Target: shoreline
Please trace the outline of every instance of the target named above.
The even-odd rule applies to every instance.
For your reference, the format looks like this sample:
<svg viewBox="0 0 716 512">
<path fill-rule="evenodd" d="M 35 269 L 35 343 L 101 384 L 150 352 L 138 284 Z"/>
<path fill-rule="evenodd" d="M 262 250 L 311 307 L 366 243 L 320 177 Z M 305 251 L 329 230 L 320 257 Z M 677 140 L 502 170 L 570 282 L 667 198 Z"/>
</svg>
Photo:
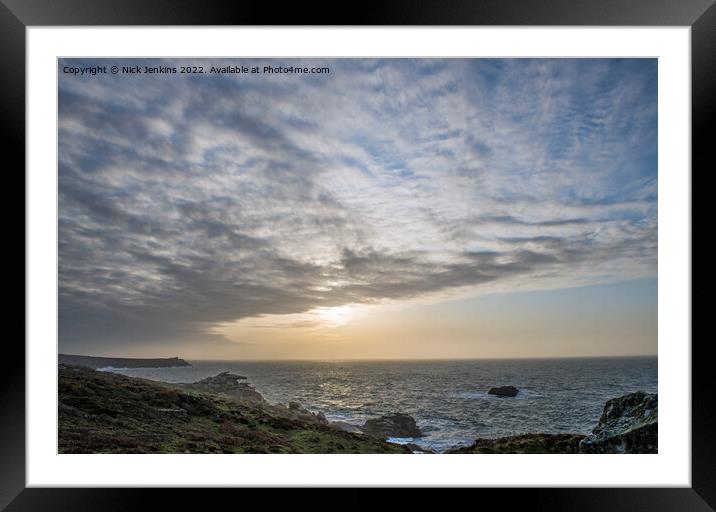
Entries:
<svg viewBox="0 0 716 512">
<path fill-rule="evenodd" d="M 270 404 L 248 384 L 236 385 L 233 393 L 211 390 L 211 384 L 203 381 L 180 385 L 129 377 L 110 372 L 100 372 L 85 366 L 59 365 L 58 430 L 58 453 L 345 453 L 411 453 L 407 447 L 388 443 L 374 438 L 331 428 L 319 417 L 299 407 L 286 407 Z"/>
<path fill-rule="evenodd" d="M 422 361 L 370 363 L 335 363 L 326 362 L 258 363 L 219 361 L 210 363 L 195 361 L 192 368 L 116 371 L 120 374 L 176 383 L 189 383 L 226 370 L 248 376 L 265 398 L 272 403 L 298 402 L 316 413 L 322 412 L 328 419 L 360 427 L 367 419 L 396 412 L 411 414 L 425 433 L 425 438 L 399 441 L 403 443 L 415 443 L 437 452 L 471 444 L 477 438 L 492 439 L 529 433 L 569 434 L 589 434 L 597 421 L 607 400 L 640 389 L 656 393 L 656 359 L 610 359 L 548 361 L 470 362 L 459 360 L 436 363 Z M 490 386 L 511 385 L 519 386 L 519 393 L 510 399 L 489 394 Z"/>
<path fill-rule="evenodd" d="M 100 382 L 122 379 L 126 382 L 137 382 L 146 387 L 168 389 L 206 396 L 211 400 L 229 398 L 239 404 L 247 400 L 261 405 L 265 412 L 272 416 L 281 416 L 301 424 L 295 428 L 311 430 L 318 427 L 358 436 L 364 441 L 368 438 L 366 428 L 370 422 L 388 422 L 388 426 L 382 425 L 375 440 L 416 453 L 579 453 L 579 442 L 593 434 L 586 432 L 551 432 L 547 431 L 519 433 L 513 435 L 459 439 L 452 443 L 421 443 L 424 435 L 435 428 L 422 432 L 412 417 L 401 413 L 385 416 L 369 418 L 361 426 L 352 418 L 319 412 L 313 412 L 297 402 L 290 402 L 286 405 L 267 402 L 244 377 L 225 372 L 195 382 L 185 383 L 172 383 L 127 376 L 109 371 L 85 368 L 74 376 L 80 376 L 84 379 L 98 380 L 97 375 L 107 375 L 99 378 Z M 83 387 L 87 384 L 76 378 L 73 392 L 76 396 L 69 396 L 69 400 L 82 399 Z M 98 418 L 84 418 L 90 423 L 94 422 L 94 429 L 100 431 L 104 428 Z M 65 374 L 70 366 L 60 365 L 60 379 Z M 106 391 L 110 401 L 116 390 L 109 386 Z M 403 431 L 392 431 L 391 428 L 408 429 L 409 435 Z M 515 398 L 498 398 L 493 400 L 512 400 Z M 184 414 L 174 409 L 175 414 Z M 656 415 L 653 422 L 655 431 Z M 140 423 L 146 419 L 140 417 Z M 190 453 L 204 453 L 194 451 Z"/>
</svg>

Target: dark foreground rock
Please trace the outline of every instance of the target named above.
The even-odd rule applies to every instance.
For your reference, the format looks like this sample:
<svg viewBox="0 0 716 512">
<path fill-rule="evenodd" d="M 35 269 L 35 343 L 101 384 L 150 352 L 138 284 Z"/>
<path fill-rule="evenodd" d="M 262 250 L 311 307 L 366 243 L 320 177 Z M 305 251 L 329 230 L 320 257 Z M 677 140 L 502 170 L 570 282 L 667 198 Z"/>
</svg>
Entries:
<svg viewBox="0 0 716 512">
<path fill-rule="evenodd" d="M 211 391 L 129 377 L 109 372 L 99 372 L 86 367 L 62 365 L 58 369 L 58 448 L 60 453 L 364 453 L 409 453 L 411 449 L 365 436 L 335 430 L 317 422 L 301 421 L 287 413 L 288 409 L 263 402 L 240 400 L 226 394 L 218 394 Z"/>
<path fill-rule="evenodd" d="M 428 447 L 421 446 L 414 443 L 408 443 L 403 446 L 405 446 L 410 449 L 412 453 L 419 454 L 432 454 L 436 453 L 435 451 Z"/>
<path fill-rule="evenodd" d="M 227 394 L 239 399 L 260 402 L 264 401 L 263 396 L 258 392 L 250 384 L 240 381 L 248 379 L 244 376 L 237 375 L 226 371 L 215 376 L 211 376 L 187 386 L 188 387 L 199 389 L 204 389 L 218 393 Z"/>
<path fill-rule="evenodd" d="M 62 354 L 58 354 L 58 364 L 86 366 L 93 369 L 104 368 L 154 368 L 177 367 L 188 367 L 192 365 L 177 357 L 167 358 L 120 358 L 100 357 L 76 355 Z"/>
<path fill-rule="evenodd" d="M 607 401 L 598 423 L 589 436 L 573 433 L 530 433 L 493 439 L 479 438 L 471 445 L 448 450 L 447 453 L 622 453 L 657 453 L 658 429 L 658 395 L 637 392 Z"/>
<path fill-rule="evenodd" d="M 516 387 L 512 386 L 502 386 L 500 387 L 493 387 L 489 389 L 488 394 L 504 397 L 516 397 L 519 391 Z"/>
<path fill-rule="evenodd" d="M 390 437 L 404 438 L 413 437 L 421 437 L 423 434 L 412 417 L 406 414 L 400 413 L 367 420 L 361 428 L 367 435 L 380 439 L 386 439 Z"/>
<path fill-rule="evenodd" d="M 593 429 L 592 434 L 581 441 L 580 446 L 580 453 L 658 453 L 658 395 L 641 392 L 636 392 L 631 394 L 610 400 L 606 404 L 598 425 Z"/>
<path fill-rule="evenodd" d="M 480 454 L 496 453 L 501 454 L 529 454 L 579 453 L 579 443 L 586 436 L 577 434 L 562 434 L 533 433 L 492 439 L 478 438 L 472 445 L 450 450 L 446 453 L 463 454 L 467 453 Z"/>
</svg>

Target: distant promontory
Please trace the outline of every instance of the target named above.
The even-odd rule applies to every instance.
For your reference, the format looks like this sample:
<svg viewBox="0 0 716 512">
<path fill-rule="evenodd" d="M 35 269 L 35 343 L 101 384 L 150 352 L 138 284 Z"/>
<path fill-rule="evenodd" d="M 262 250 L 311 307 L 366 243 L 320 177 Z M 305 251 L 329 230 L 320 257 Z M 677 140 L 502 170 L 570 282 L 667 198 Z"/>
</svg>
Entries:
<svg viewBox="0 0 716 512">
<path fill-rule="evenodd" d="M 62 354 L 58 354 L 58 364 L 85 366 L 93 369 L 104 368 L 154 368 L 177 367 L 188 367 L 192 366 L 184 360 L 178 357 L 166 358 L 122 358 L 100 357 L 78 355 Z"/>
</svg>

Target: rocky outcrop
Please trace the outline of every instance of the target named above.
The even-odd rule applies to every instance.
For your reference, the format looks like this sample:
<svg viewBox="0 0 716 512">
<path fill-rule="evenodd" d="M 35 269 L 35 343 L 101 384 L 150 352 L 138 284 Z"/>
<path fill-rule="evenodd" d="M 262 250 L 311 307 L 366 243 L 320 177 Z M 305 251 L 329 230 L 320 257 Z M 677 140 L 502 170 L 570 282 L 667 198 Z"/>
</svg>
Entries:
<svg viewBox="0 0 716 512">
<path fill-rule="evenodd" d="M 590 435 L 571 433 L 529 433 L 492 439 L 478 438 L 472 445 L 450 449 L 446 453 L 657 453 L 658 429 L 658 395 L 637 392 L 607 401 L 598 423 Z"/>
<path fill-rule="evenodd" d="M 205 386 L 211 389 L 216 390 L 231 389 L 242 384 L 237 381 L 243 380 L 247 380 L 247 377 L 231 373 L 228 371 L 224 371 L 214 376 L 210 376 L 197 382 L 196 384 Z"/>
<path fill-rule="evenodd" d="M 336 430 L 338 430 L 358 434 L 363 434 L 363 430 L 359 427 L 355 425 L 345 422 L 339 421 L 328 422 L 328 426 Z"/>
<path fill-rule="evenodd" d="M 420 437 L 423 435 L 416 423 L 414 418 L 406 414 L 400 413 L 367 420 L 361 428 L 364 433 L 373 437 L 381 439 L 386 439 L 391 437 L 406 438 Z"/>
<path fill-rule="evenodd" d="M 436 452 L 429 447 L 421 446 L 414 443 L 408 443 L 403 446 L 411 450 L 411 453 L 418 454 L 435 454 Z"/>
<path fill-rule="evenodd" d="M 94 369 L 103 368 L 154 368 L 177 367 L 188 367 L 192 365 L 177 357 L 167 358 L 146 358 L 142 359 L 138 358 L 122 358 L 100 357 L 63 354 L 58 354 L 58 364 L 84 366 Z"/>
<path fill-rule="evenodd" d="M 645 393 L 641 391 L 610 400 L 606 404 L 598 424 L 593 430 L 591 435 L 582 440 L 580 444 L 580 453 L 658 453 L 658 395 Z"/>
<path fill-rule="evenodd" d="M 190 384 L 188 387 L 208 390 L 213 392 L 226 394 L 239 399 L 252 401 L 263 402 L 264 400 L 263 396 L 258 392 L 249 383 L 239 381 L 248 379 L 244 376 L 237 375 L 226 371 L 217 375 L 208 377 L 197 382 Z"/>
<path fill-rule="evenodd" d="M 494 395 L 502 397 L 516 397 L 519 391 L 516 387 L 512 386 L 501 386 L 499 387 L 493 387 L 489 389 L 488 394 Z"/>
<path fill-rule="evenodd" d="M 493 439 L 479 438 L 472 445 L 448 450 L 447 453 L 463 453 L 486 454 L 490 453 L 507 454 L 529 454 L 579 453 L 579 443 L 586 436 L 568 433 L 563 434 L 531 433 Z"/>
<path fill-rule="evenodd" d="M 307 409 L 297 402 L 292 401 L 288 404 L 286 416 L 292 419 L 306 422 L 324 425 L 328 425 L 329 423 L 324 414 L 321 412 L 314 413 Z"/>
</svg>

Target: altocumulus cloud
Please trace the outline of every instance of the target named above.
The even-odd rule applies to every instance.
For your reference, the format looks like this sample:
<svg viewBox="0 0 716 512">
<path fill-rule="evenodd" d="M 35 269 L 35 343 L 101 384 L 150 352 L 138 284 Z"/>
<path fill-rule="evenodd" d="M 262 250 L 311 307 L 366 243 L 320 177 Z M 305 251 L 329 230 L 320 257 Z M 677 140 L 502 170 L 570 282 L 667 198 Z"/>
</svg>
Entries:
<svg viewBox="0 0 716 512">
<path fill-rule="evenodd" d="M 657 275 L 656 60 L 616 60 L 399 60 L 295 60 L 290 64 L 330 66 L 329 75 L 173 75 L 59 76 L 59 320 L 61 351 L 89 350 L 129 344 L 211 339 L 210 328 L 219 323 L 260 315 L 297 313 L 320 307 L 410 298 L 461 288 L 543 282 L 576 283 Z M 123 61 L 125 65 L 226 65 L 226 61 Z M 97 60 L 61 60 L 58 66 L 98 64 Z M 249 66 L 269 62 L 242 61 Z"/>
</svg>

